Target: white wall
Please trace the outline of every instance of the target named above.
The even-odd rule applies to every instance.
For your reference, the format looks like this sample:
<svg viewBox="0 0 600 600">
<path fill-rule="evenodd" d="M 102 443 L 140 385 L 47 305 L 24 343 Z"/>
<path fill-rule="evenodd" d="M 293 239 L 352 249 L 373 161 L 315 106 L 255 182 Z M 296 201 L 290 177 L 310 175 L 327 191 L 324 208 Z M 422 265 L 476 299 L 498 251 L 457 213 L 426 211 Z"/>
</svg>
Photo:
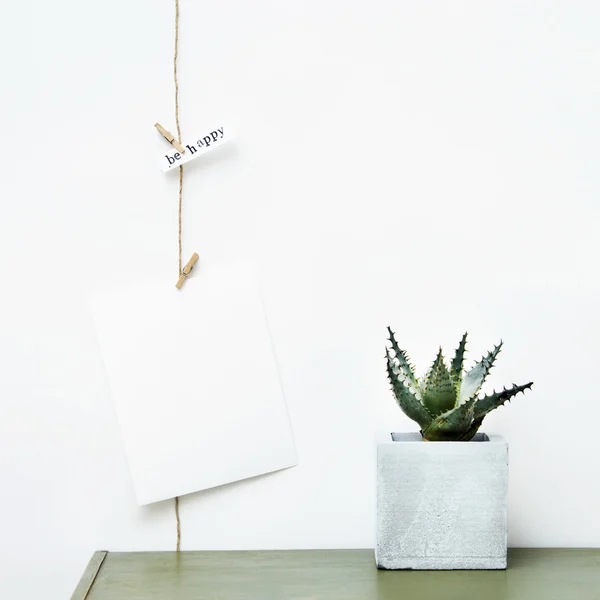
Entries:
<svg viewBox="0 0 600 600">
<path fill-rule="evenodd" d="M 197 251 L 203 258 L 248 253 L 260 262 L 267 308 L 301 463 L 295 469 L 182 499 L 183 549 L 368 547 L 373 544 L 374 431 L 416 428 L 395 406 L 384 375 L 385 326 L 391 324 L 422 370 L 441 344 L 450 353 L 465 328 L 471 332 L 473 359 L 502 337 L 506 345 L 489 385 L 535 380 L 534 391 L 489 416 L 483 429 L 502 433 L 511 443 L 510 544 L 514 546 L 600 546 L 600 505 L 597 371 L 600 156 L 600 6 L 595 2 L 409 2 L 340 0 L 200 2 L 182 0 L 180 84 L 183 137 L 221 120 L 236 125 L 237 143 L 186 168 L 184 255 Z M 171 65 L 173 9 L 170 1 L 35 2 L 2 6 L 3 128 L 0 236 L 1 311 L 0 316 L 0 588 L 6 598 L 67 598 L 93 550 L 174 549 L 173 502 L 136 507 L 87 302 L 92 291 L 153 273 L 171 287 L 176 273 L 176 177 L 158 172 L 155 155 L 164 147 L 153 128 L 155 121 L 174 127 Z"/>
</svg>

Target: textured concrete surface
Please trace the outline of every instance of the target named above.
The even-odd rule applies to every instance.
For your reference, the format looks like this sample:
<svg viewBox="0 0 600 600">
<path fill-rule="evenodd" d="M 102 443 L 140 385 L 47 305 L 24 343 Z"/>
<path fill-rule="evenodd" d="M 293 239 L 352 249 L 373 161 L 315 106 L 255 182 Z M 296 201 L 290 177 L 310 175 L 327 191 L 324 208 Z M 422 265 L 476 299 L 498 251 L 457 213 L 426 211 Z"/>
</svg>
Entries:
<svg viewBox="0 0 600 600">
<path fill-rule="evenodd" d="M 377 566 L 384 569 L 506 569 L 507 518 L 508 446 L 504 439 L 497 435 L 479 436 L 482 441 L 462 442 L 422 442 L 419 434 L 393 434 L 396 441 L 389 440 L 378 444 L 377 463 L 377 539 L 375 551 Z"/>
</svg>

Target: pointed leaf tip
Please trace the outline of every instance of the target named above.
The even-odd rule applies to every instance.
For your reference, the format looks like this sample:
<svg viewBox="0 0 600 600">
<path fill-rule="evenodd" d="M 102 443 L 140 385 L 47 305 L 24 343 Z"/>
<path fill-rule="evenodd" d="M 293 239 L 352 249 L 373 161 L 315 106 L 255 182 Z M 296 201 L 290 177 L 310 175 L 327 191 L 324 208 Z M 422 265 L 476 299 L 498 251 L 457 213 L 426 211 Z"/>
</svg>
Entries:
<svg viewBox="0 0 600 600">
<path fill-rule="evenodd" d="M 388 354 L 387 369 L 388 375 L 396 401 L 400 408 L 407 416 L 415 421 L 422 427 L 428 425 L 431 420 L 431 416 L 415 394 L 415 390 L 407 380 L 407 375 L 402 369 L 402 365 L 393 364 L 391 359 Z"/>
<path fill-rule="evenodd" d="M 499 406 L 510 400 L 520 392 L 524 392 L 526 389 L 530 389 L 533 382 L 523 385 L 513 385 L 513 387 L 508 389 L 504 388 L 501 392 L 494 392 L 491 394 L 477 400 L 475 407 L 475 418 L 479 418 L 483 419 L 487 414 Z"/>
<path fill-rule="evenodd" d="M 390 328 L 390 341 L 394 354 L 395 366 L 405 379 L 413 384 L 417 393 L 418 397 L 420 397 L 420 392 L 413 368 L 405 351 L 400 348 L 393 333 Z"/>
<path fill-rule="evenodd" d="M 457 389 L 446 366 L 441 348 L 437 356 L 427 373 L 421 386 L 422 392 L 422 401 L 431 414 L 438 415 L 449 410 L 455 406 Z"/>
<path fill-rule="evenodd" d="M 478 393 L 486 378 L 494 364 L 497 356 L 501 349 L 502 343 L 500 343 L 472 367 L 471 370 L 464 375 L 460 391 L 459 404 L 464 402 Z"/>
<path fill-rule="evenodd" d="M 464 357 L 466 349 L 467 332 L 465 332 L 462 337 L 456 350 L 454 357 L 451 362 L 450 373 L 458 391 L 462 382 L 463 374 Z"/>
</svg>

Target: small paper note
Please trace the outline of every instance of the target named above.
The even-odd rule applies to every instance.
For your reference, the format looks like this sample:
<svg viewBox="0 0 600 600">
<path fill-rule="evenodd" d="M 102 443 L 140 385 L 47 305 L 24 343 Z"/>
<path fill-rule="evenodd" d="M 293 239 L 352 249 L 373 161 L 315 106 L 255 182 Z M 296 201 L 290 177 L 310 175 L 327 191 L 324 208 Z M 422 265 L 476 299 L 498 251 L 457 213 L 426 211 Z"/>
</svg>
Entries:
<svg viewBox="0 0 600 600">
<path fill-rule="evenodd" d="M 168 149 L 160 158 L 160 163 L 163 173 L 175 169 L 180 166 L 203 155 L 211 150 L 216 148 L 232 138 L 230 129 L 220 126 L 220 127 L 210 130 L 187 143 L 181 142 L 186 151 L 182 154 L 175 148 Z"/>
<path fill-rule="evenodd" d="M 138 503 L 145 504 L 170 498 L 290 467 L 296 464 L 296 452 L 275 358 L 253 265 L 245 262 L 207 264 L 200 259 L 182 294 L 168 280 L 139 284 L 98 295 L 94 302 L 94 315 L 100 344 Z"/>
</svg>

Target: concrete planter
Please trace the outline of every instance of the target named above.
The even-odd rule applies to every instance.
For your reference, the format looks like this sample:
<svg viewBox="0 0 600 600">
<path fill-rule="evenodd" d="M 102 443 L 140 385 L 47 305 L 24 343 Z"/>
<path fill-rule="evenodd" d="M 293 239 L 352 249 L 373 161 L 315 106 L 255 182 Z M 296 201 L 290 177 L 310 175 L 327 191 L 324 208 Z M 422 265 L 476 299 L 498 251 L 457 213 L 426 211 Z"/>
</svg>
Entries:
<svg viewBox="0 0 600 600">
<path fill-rule="evenodd" d="M 501 436 L 479 433 L 472 442 L 423 442 L 419 433 L 394 433 L 389 440 L 378 443 L 377 462 L 377 539 L 375 552 L 377 567 L 383 569 L 505 569 L 507 552 L 507 513 L 508 445 Z"/>
</svg>

